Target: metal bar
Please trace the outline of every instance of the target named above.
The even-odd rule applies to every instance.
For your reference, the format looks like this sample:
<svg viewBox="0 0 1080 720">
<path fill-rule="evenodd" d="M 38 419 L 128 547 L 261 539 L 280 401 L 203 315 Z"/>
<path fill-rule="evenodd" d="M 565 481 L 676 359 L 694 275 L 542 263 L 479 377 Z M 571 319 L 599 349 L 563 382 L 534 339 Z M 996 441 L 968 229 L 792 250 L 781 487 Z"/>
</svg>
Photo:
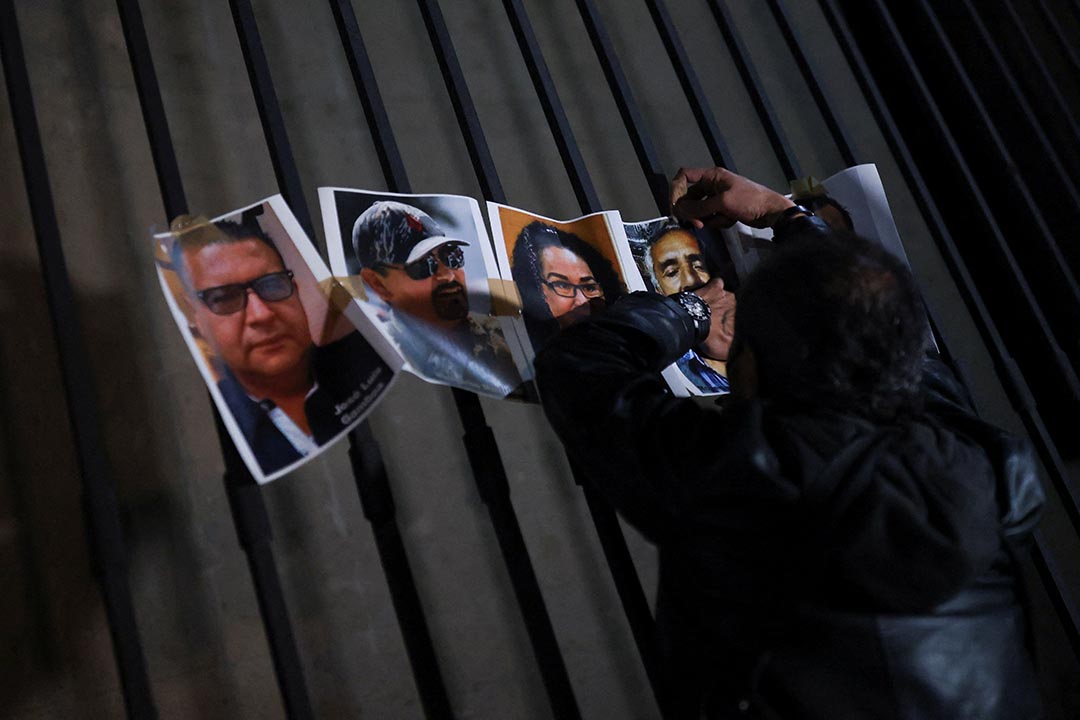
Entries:
<svg viewBox="0 0 1080 720">
<path fill-rule="evenodd" d="M 504 7 L 543 109 L 579 205 L 589 213 L 600 209 L 600 202 L 580 152 L 548 68 L 521 0 L 504 0 Z"/>
<path fill-rule="evenodd" d="M 435 50 L 438 64 L 449 92 L 455 115 L 462 127 L 464 140 L 471 160 L 474 165 L 483 196 L 496 202 L 504 202 L 505 194 L 500 182 L 487 144 L 484 140 L 478 117 L 437 0 L 418 0 L 421 13 Z"/>
<path fill-rule="evenodd" d="M 663 714 L 665 706 L 659 651 L 656 641 L 654 620 L 616 516 L 610 505 L 596 492 L 584 474 L 571 461 L 571 468 L 576 483 L 582 488 L 621 602 L 655 697 Z M 504 5 L 541 104 L 553 110 L 548 115 L 549 126 L 557 144 L 566 150 L 563 154 L 564 166 L 574 186 L 593 187 L 587 168 L 582 162 L 573 162 L 574 158 L 580 159 L 577 143 L 568 124 L 557 120 L 565 117 L 556 89 L 547 71 L 547 67 L 527 13 L 521 0 L 504 0 Z M 579 195 L 579 202 L 583 213 L 592 213 L 603 209 L 594 193 L 590 195 Z"/>
<path fill-rule="evenodd" d="M 1033 398 L 993 321 L 958 250 L 941 213 L 932 197 L 907 145 L 855 41 L 851 31 L 835 0 L 819 0 L 819 4 L 838 43 L 909 187 L 949 270 L 980 334 L 987 347 L 996 372 L 1010 402 L 1021 418 L 1046 469 L 1051 475 L 1056 487 L 1068 487 L 1067 472 L 1040 417 Z M 1059 609 L 1059 617 L 1066 628 L 1076 628 L 1076 623 Z M 1065 586 L 1054 582 L 1047 589 L 1058 594 L 1066 594 Z M 1076 499 L 1073 495 L 1071 518 L 1075 515 Z"/>
<path fill-rule="evenodd" d="M 380 449 L 366 421 L 352 432 L 350 453 L 365 514 L 371 522 L 413 673 L 427 718 L 452 718 L 453 712 L 408 560 L 407 554 L 396 522 L 394 504 Z M 376 151 L 389 186 L 393 192 L 409 192 L 405 168 L 393 137 L 392 130 L 350 0 L 329 0 L 350 71 L 373 136 Z"/>
<path fill-rule="evenodd" d="M 0 51 L 31 214 L 58 354 L 68 414 L 82 489 L 82 503 L 93 570 L 101 586 L 114 655 L 120 678 L 128 718 L 157 718 L 156 711 L 127 576 L 127 556 L 117 501 L 110 479 L 100 430 L 101 426 L 90 376 L 79 361 L 87 357 L 78 322 L 77 304 L 68 275 L 24 53 L 12 0 L 0 0 Z"/>
<path fill-rule="evenodd" d="M 1002 87 L 1007 88 L 1009 101 L 1026 121 L 1027 129 L 1034 137 L 1047 156 L 1056 176 L 1056 180 L 1065 191 L 1074 206 L 1080 206 L 1080 192 L 1073 178 L 1073 173 L 1066 168 L 1055 144 L 1050 139 L 1026 94 L 1009 66 L 996 42 L 992 38 L 972 0 L 963 0 L 962 4 L 969 20 L 963 23 L 961 31 L 953 34 L 958 41 L 971 37 L 970 29 L 975 28 L 977 37 L 981 40 L 980 54 L 987 53 L 1003 81 L 996 83 L 991 87 L 1000 93 Z M 1025 132 L 1022 128 L 1016 132 Z"/>
<path fill-rule="evenodd" d="M 774 18 L 803 78 L 804 84 L 810 92 L 815 104 L 825 123 L 845 165 L 852 166 L 858 163 L 853 149 L 854 145 L 846 128 L 832 108 L 840 106 L 833 102 L 817 79 L 819 75 L 804 49 L 801 39 L 782 0 L 767 0 L 769 6 Z"/>
<path fill-rule="evenodd" d="M 453 712 L 439 666 L 404 544 L 396 520 L 395 508 L 384 463 L 368 423 L 361 423 L 351 434 L 350 455 L 365 516 L 371 525 L 411 667 L 426 717 L 433 720 L 453 718 Z"/>
<path fill-rule="evenodd" d="M 366 420 L 349 434 L 352 469 L 365 514 L 373 526 L 382 563 L 414 676 L 426 714 L 433 718 L 452 718 L 451 707 L 438 665 L 411 571 L 396 522 L 391 488 L 378 444 Z M 304 198 L 298 170 L 290 145 L 254 14 L 249 0 L 230 0 L 237 30 L 279 187 L 307 233 L 314 238 L 311 216 Z M 387 156 L 386 161 L 393 172 L 404 172 L 400 162 Z M 389 127 L 385 113 L 379 120 Z M 358 28 L 353 38 L 359 39 Z"/>
<path fill-rule="evenodd" d="M 314 717 L 272 550 L 272 536 L 269 518 L 261 491 L 240 457 L 211 399 L 216 429 L 226 468 L 223 480 L 239 541 L 248 562 L 279 688 L 288 718 L 310 718 Z M 156 169 L 162 199 L 169 219 L 188 212 L 182 181 L 139 5 L 137 0 L 118 0 L 117 5 Z"/>
<path fill-rule="evenodd" d="M 1026 58 L 1033 64 L 1035 73 L 1018 73 L 1020 80 L 1029 83 L 1029 92 L 1034 96 L 1049 97 L 1054 107 L 1054 117 L 1065 121 L 1072 134 L 1074 141 L 1080 142 L 1080 124 L 1060 88 L 1056 79 L 1043 60 L 1037 46 L 1025 27 L 1011 0 L 1000 0 L 999 6 L 1003 8 L 1007 16 L 1004 21 L 994 24 L 1008 33 L 1009 37 L 1019 42 Z M 1036 77 L 1042 80 L 1042 88 L 1030 85 Z"/>
<path fill-rule="evenodd" d="M 394 139 L 392 129 L 352 5 L 351 0 L 330 0 L 331 8 L 354 83 L 373 137 L 375 149 L 383 172 L 392 191 L 405 193 L 409 192 L 409 184 L 403 162 Z"/>
<path fill-rule="evenodd" d="M 668 178 L 658 158 L 645 124 L 598 11 L 593 0 L 576 0 L 583 22 L 619 111 L 657 206 L 661 214 L 669 214 Z"/>
<path fill-rule="evenodd" d="M 989 212 L 981 191 L 971 175 L 943 119 L 890 15 L 882 0 L 874 0 L 885 33 L 877 33 L 875 42 L 887 41 L 893 45 L 904 62 L 904 74 L 919 91 L 919 102 L 932 113 L 938 129 L 949 148 L 954 160 L 963 170 L 967 183 L 989 222 Z M 1080 533 L 1080 500 L 1073 488 L 1054 445 L 1049 439 L 1046 430 L 1037 414 L 1032 411 L 1029 431 L 1037 445 L 1043 444 L 1044 461 L 1059 492 L 1075 531 Z M 1016 386 L 1024 404 L 1034 409 L 1035 401 L 1019 369 L 1014 366 L 1005 370 L 1012 376 L 1010 384 Z M 1005 257 L 1009 260 L 1010 273 L 1016 278 L 1017 283 L 1027 288 L 1022 273 L 1005 244 L 1001 242 Z M 1000 231 L 995 223 L 990 223 L 1000 241 Z"/>
<path fill-rule="evenodd" d="M 554 716 L 559 719 L 577 719 L 581 717 L 577 703 L 531 561 L 510 498 L 509 486 L 493 432 L 489 426 L 480 424 L 482 411 L 476 396 L 454 388 L 453 392 L 458 404 L 457 408 L 466 432 L 464 439 L 468 456 L 476 478 L 478 492 L 488 508 L 496 534 L 526 626 Z"/>
<path fill-rule="evenodd" d="M 1080 58 L 1077 54 L 1073 42 L 1066 37 L 1064 30 L 1045 0 L 1037 0 L 1037 6 L 1046 23 L 1050 28 L 1055 39 L 1072 72 L 1074 78 L 1080 79 Z"/>
<path fill-rule="evenodd" d="M 964 126 L 968 149 L 976 141 L 978 153 L 970 149 L 968 163 L 982 163 L 984 178 L 991 169 L 998 169 L 998 181 L 1009 191 L 1003 195 L 1012 202 L 1008 215 L 1024 214 L 1025 227 L 1032 224 L 1016 252 L 1023 251 L 1027 258 L 1025 264 L 1029 273 L 1040 276 L 1037 290 L 1042 292 L 1052 322 L 1057 318 L 1056 328 L 1060 334 L 1063 325 L 1071 330 L 1073 340 L 1077 339 L 1075 327 L 1080 324 L 1080 287 L 1027 181 L 1017 168 L 1025 170 L 1041 183 L 1042 193 L 1053 193 L 1056 204 L 1061 188 L 1056 182 L 1047 184 L 1045 162 L 1033 162 L 1032 154 L 1021 148 L 1021 158 L 1012 153 L 957 55 L 930 3 L 919 0 L 913 5 L 922 9 L 923 17 L 916 20 L 919 36 L 924 40 L 935 41 L 945 55 L 946 63 L 935 62 L 934 79 L 940 89 L 938 103 Z M 1080 212 L 1080 205 L 1076 205 L 1074 213 L 1065 214 L 1070 237 L 1075 234 L 1075 213 Z M 924 32 L 928 24 L 931 32 Z"/>
<path fill-rule="evenodd" d="M 312 219 L 305 199 L 296 164 L 294 160 L 266 57 L 250 0 L 229 0 L 250 83 L 258 109 L 278 185 L 283 195 L 306 233 L 315 241 Z"/>
<path fill-rule="evenodd" d="M 476 394 L 453 388 L 452 393 L 464 431 L 463 439 L 480 497 L 487 507 L 553 712 L 557 718 L 580 718 L 580 712 L 542 594 L 510 497 L 509 485 L 494 434 L 487 422 Z M 499 202 L 505 202 L 505 196 L 440 8 L 437 0 L 419 0 L 419 7 L 482 191 L 486 197 Z M 375 139 L 396 152 L 396 144 L 387 126 L 386 134 Z"/>
<path fill-rule="evenodd" d="M 737 69 L 776 156 L 787 179 L 796 179 L 802 175 L 802 170 L 771 104 L 768 99 L 768 95 L 754 66 L 748 49 L 735 28 L 735 24 L 724 0 L 708 0 L 708 4 L 714 16 Z"/>
<path fill-rule="evenodd" d="M 1080 612 L 1068 593 L 1064 590 L 1067 586 L 1058 562 L 1040 532 L 1036 531 L 1031 553 L 1034 564 L 1056 613 L 1063 621 L 1063 628 L 1075 656 L 1080 660 Z"/>
<path fill-rule="evenodd" d="M 223 451 L 226 468 L 225 484 L 232 514 L 240 543 L 246 554 L 255 588 L 258 605 L 270 649 L 275 675 L 282 698 L 286 716 L 292 720 L 311 720 L 315 717 L 304 677 L 303 668 L 293 634 L 286 603 L 272 549 L 272 534 L 270 521 L 260 487 L 254 481 L 228 436 L 219 413 L 215 411 L 214 418 Z"/>
<path fill-rule="evenodd" d="M 729 170 L 736 171 L 730 151 L 720 131 L 706 97 L 665 4 L 663 0 L 646 0 L 647 6 L 695 117 L 714 163 Z"/>
<path fill-rule="evenodd" d="M 1080 380 L 1050 330 L 1050 326 L 1002 233 L 989 204 L 982 193 L 940 111 L 897 33 L 894 26 L 887 23 L 878 43 L 888 42 L 905 61 L 898 76 L 909 84 L 918 102 L 900 103 L 900 110 L 912 117 L 924 113 L 928 116 L 924 119 L 919 115 L 921 126 L 929 128 L 933 140 L 944 149 L 931 159 L 941 164 L 941 178 L 946 172 L 956 176 L 968 192 L 971 209 L 971 222 L 985 225 L 986 242 L 980 249 L 994 251 L 981 259 L 994 261 L 999 273 L 1010 278 L 1010 290 L 1018 293 L 1019 307 L 1030 313 L 1031 322 L 1017 323 L 1012 326 L 1014 332 L 1024 334 L 1027 342 L 1040 342 L 1045 349 L 1036 354 L 1030 344 L 1022 345 L 1030 362 L 1043 362 L 1048 356 L 1051 364 L 1041 370 L 1053 369 L 1068 389 L 1067 398 L 1080 403 Z"/>
</svg>

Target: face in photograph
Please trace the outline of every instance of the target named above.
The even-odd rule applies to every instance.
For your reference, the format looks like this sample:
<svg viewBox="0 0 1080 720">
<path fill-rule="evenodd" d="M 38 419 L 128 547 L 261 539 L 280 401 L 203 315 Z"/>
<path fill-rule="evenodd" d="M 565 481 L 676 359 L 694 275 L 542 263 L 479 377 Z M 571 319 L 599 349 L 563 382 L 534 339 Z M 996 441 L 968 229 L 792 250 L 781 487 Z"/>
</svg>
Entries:
<svg viewBox="0 0 1080 720">
<path fill-rule="evenodd" d="M 210 346 L 246 388 L 307 381 L 307 355 L 312 344 L 307 319 L 293 280 L 284 273 L 286 269 L 278 252 L 262 240 L 252 237 L 226 243 L 212 244 L 184 250 L 183 255 L 188 283 L 196 299 L 193 303 L 195 325 Z"/>
<path fill-rule="evenodd" d="M 603 302 L 603 292 L 592 270 L 585 260 L 566 247 L 548 246 L 541 251 L 539 257 L 543 297 L 551 314 L 558 322 L 560 327 L 566 327 L 591 315 L 591 301 Z"/>
<path fill-rule="evenodd" d="M 521 294 L 524 318 L 535 350 L 543 347 L 554 333 L 587 317 L 617 299 L 623 292 L 622 283 L 612 263 L 598 250 L 576 234 L 542 221 L 534 221 L 525 226 L 518 235 L 513 246 L 511 261 L 512 276 Z"/>
<path fill-rule="evenodd" d="M 649 258 L 653 275 L 656 281 L 658 289 L 663 295 L 672 295 L 681 291 L 692 290 L 702 286 L 712 278 L 706 264 L 706 260 L 699 243 L 692 233 L 682 228 L 675 228 L 662 233 L 649 247 Z"/>
<path fill-rule="evenodd" d="M 396 313 L 401 313 L 436 327 L 452 329 L 464 323 L 470 311 L 465 266 L 465 247 L 470 244 L 463 239 L 448 237 L 441 226 L 429 215 L 416 207 L 395 201 L 376 201 L 355 220 L 352 235 L 355 256 L 360 266 L 360 274 L 367 286 Z"/>
<path fill-rule="evenodd" d="M 381 265 L 382 273 L 372 270 L 362 276 L 375 293 L 392 308 L 433 325 L 457 324 L 468 315 L 469 305 L 464 265 L 464 253 L 459 244 L 447 243 L 436 248 L 412 263 L 399 265 Z"/>
</svg>

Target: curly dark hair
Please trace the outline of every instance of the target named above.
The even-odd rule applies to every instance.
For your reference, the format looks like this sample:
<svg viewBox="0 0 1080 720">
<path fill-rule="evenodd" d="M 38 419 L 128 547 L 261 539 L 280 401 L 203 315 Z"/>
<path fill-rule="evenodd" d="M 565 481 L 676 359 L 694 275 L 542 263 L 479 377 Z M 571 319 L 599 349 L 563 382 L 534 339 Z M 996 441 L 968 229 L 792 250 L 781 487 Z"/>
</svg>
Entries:
<svg viewBox="0 0 1080 720">
<path fill-rule="evenodd" d="M 741 352 L 744 343 L 754 350 L 761 396 L 773 400 L 860 414 L 878 420 L 889 420 L 918 408 L 921 362 L 929 340 L 928 324 L 917 288 L 905 264 L 879 246 L 852 233 L 837 232 L 827 238 L 795 240 L 777 249 L 750 274 L 740 293 L 732 355 Z"/>
<path fill-rule="evenodd" d="M 542 287 L 543 278 L 540 257 L 543 250 L 550 247 L 562 247 L 572 252 L 584 261 L 603 290 L 605 303 L 610 304 L 625 293 L 625 288 L 611 263 L 595 248 L 573 233 L 561 230 L 547 223 L 534 221 L 522 229 L 515 242 L 512 254 L 512 276 L 521 294 L 526 328 L 535 350 L 539 351 L 558 331 L 558 323 L 552 315 L 543 294 Z"/>
</svg>

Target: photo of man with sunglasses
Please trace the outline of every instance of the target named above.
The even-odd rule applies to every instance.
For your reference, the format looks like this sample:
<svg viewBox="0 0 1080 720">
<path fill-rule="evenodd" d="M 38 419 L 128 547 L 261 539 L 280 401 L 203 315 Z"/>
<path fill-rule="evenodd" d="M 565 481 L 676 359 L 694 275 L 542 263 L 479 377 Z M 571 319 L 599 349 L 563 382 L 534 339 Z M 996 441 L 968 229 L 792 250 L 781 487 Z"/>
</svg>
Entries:
<svg viewBox="0 0 1080 720">
<path fill-rule="evenodd" d="M 170 256 L 190 306 L 192 328 L 205 344 L 204 352 L 218 376 L 217 387 L 265 475 L 270 474 L 311 454 L 346 430 L 360 416 L 367 396 L 360 384 L 376 376 L 392 377 L 391 371 L 356 329 L 319 347 L 314 342 L 295 278 L 273 241 L 254 218 L 213 223 L 185 216 L 174 221 Z"/>
<path fill-rule="evenodd" d="M 522 380 L 504 336 L 495 318 L 471 311 L 465 268 L 467 240 L 448 236 L 432 217 L 419 208 L 396 201 L 379 200 L 367 207 L 354 222 L 351 235 L 353 251 L 362 281 L 389 309 L 389 333 L 413 370 L 426 379 L 497 397 L 505 397 L 522 392 Z"/>
</svg>

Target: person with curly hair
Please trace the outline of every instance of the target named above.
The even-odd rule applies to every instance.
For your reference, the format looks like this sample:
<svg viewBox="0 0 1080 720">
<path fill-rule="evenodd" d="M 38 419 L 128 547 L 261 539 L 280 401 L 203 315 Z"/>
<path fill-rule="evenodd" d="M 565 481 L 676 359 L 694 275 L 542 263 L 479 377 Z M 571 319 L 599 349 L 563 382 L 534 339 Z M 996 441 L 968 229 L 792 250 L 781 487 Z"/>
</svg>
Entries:
<svg viewBox="0 0 1080 720">
<path fill-rule="evenodd" d="M 612 303 L 625 293 L 624 285 L 611 263 L 595 248 L 577 235 L 541 221 L 535 221 L 523 228 L 515 242 L 511 258 L 512 276 L 520 291 L 526 328 L 534 350 L 539 351 L 560 331 Z"/>
</svg>

